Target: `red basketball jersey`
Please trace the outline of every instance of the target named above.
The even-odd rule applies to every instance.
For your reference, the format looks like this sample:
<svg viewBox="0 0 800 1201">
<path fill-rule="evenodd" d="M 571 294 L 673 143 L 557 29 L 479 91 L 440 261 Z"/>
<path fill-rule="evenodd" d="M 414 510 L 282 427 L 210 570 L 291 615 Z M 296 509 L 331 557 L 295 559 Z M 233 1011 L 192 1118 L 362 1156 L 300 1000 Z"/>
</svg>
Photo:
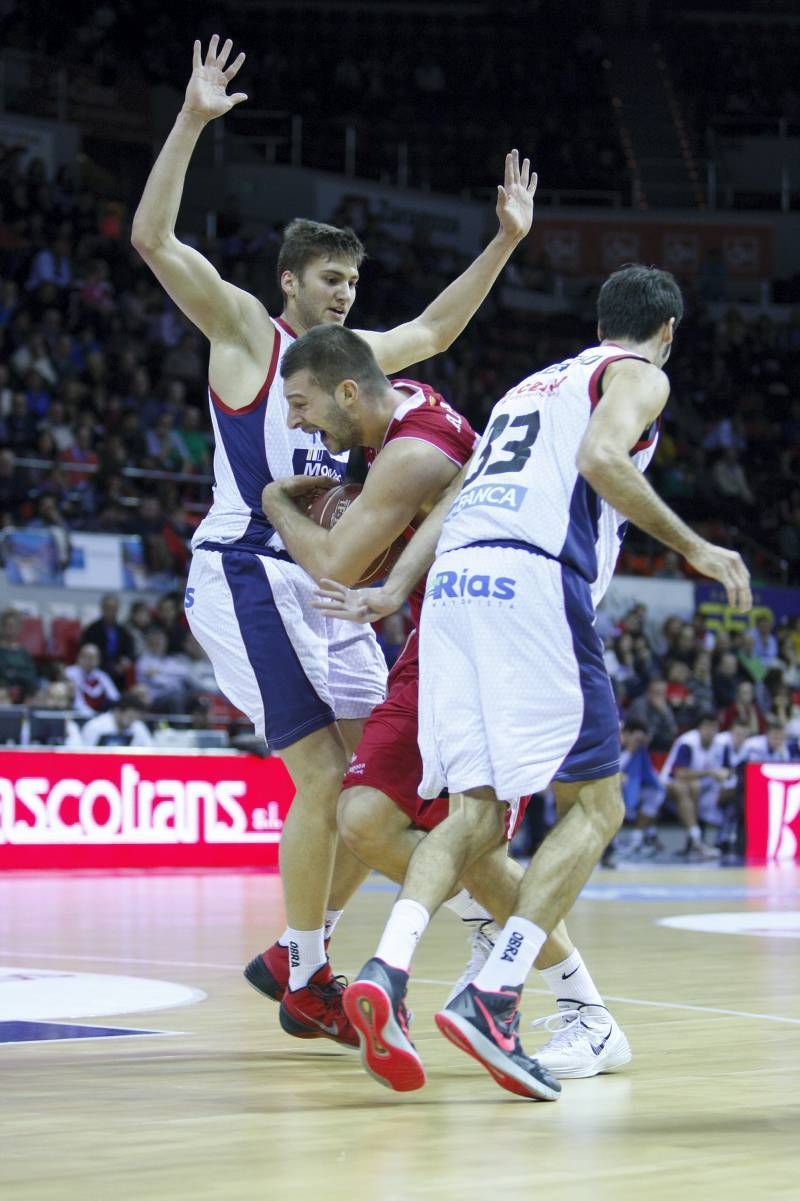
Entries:
<svg viewBox="0 0 800 1201">
<path fill-rule="evenodd" d="M 398 404 L 387 429 L 381 449 L 391 441 L 400 438 L 411 438 L 431 443 L 460 468 L 468 461 L 479 438 L 465 417 L 459 413 L 438 393 L 428 385 L 412 380 L 398 379 L 391 382 L 398 395 Z M 414 624 L 418 625 L 424 593 L 425 581 L 423 578 L 408 599 Z M 379 452 L 371 448 L 366 448 L 366 461 L 370 467 Z M 409 527 L 406 532 L 407 539 L 414 535 L 414 527 Z"/>
</svg>

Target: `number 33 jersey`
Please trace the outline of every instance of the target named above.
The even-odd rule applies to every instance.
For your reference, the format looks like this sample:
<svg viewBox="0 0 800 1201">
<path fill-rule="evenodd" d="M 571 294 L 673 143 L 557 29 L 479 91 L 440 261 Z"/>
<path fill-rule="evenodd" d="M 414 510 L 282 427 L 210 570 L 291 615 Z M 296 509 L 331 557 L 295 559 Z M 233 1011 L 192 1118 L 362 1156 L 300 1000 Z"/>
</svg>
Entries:
<svg viewBox="0 0 800 1201">
<path fill-rule="evenodd" d="M 578 472 L 574 462 L 593 410 L 600 398 L 602 375 L 610 363 L 628 358 L 642 358 L 619 346 L 606 344 L 586 349 L 573 358 L 536 372 L 511 389 L 496 405 L 476 451 L 462 489 L 448 513 L 437 548 L 437 555 L 477 543 L 506 542 L 529 544 L 570 567 L 599 588 L 592 588 L 594 604 L 598 602 L 613 572 L 624 531 L 624 519 L 602 500 Z M 633 449 L 632 455 L 639 470 L 644 470 L 656 448 L 657 426 L 655 422 Z"/>
</svg>

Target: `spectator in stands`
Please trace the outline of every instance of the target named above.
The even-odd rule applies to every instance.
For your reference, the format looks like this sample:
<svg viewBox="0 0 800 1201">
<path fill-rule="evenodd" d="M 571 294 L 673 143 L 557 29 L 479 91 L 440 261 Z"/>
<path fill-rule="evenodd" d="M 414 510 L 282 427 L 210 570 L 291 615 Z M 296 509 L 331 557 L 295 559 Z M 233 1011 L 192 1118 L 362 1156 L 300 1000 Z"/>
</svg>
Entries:
<svg viewBox="0 0 800 1201">
<path fill-rule="evenodd" d="M 138 659 L 145 651 L 145 635 L 153 623 L 153 615 L 147 602 L 140 600 L 134 602 L 131 606 L 126 621 L 125 626 L 132 639 L 133 649 L 133 658 Z"/>
<path fill-rule="evenodd" d="M 678 734 L 678 728 L 676 720 L 667 698 L 667 681 L 662 678 L 654 678 L 649 681 L 644 695 L 633 701 L 626 716 L 641 723 L 651 733 L 651 749 L 659 752 L 668 751 Z"/>
<path fill-rule="evenodd" d="M 742 678 L 737 657 L 732 651 L 725 651 L 719 657 L 716 669 L 713 674 L 713 684 L 715 707 L 719 709 L 726 709 L 734 703 L 738 686 Z"/>
<path fill-rule="evenodd" d="M 109 675 L 100 668 L 101 654 L 97 646 L 91 643 L 85 643 L 79 650 L 76 663 L 63 669 L 65 676 L 73 685 L 75 692 L 75 711 L 82 716 L 91 716 L 105 711 L 119 699 L 119 690 Z"/>
<path fill-rule="evenodd" d="M 730 769 L 722 764 L 719 748 L 713 744 L 718 731 L 718 717 L 713 711 L 701 714 L 697 727 L 679 736 L 670 750 L 659 777 L 667 789 L 667 797 L 676 807 L 679 819 L 687 833 L 686 856 L 691 861 L 718 860 L 721 851 L 703 841 L 699 820 L 717 826 L 721 820 L 718 816 L 718 801 L 721 787 L 730 777 Z"/>
<path fill-rule="evenodd" d="M 86 723 L 81 731 L 84 746 L 109 746 L 148 747 L 153 745 L 153 737 L 141 718 L 142 708 L 138 697 L 131 693 L 125 693 L 117 698 L 111 711 L 95 717 Z"/>
<path fill-rule="evenodd" d="M 187 662 L 181 655 L 168 654 L 168 642 L 166 633 L 159 625 L 152 625 L 145 636 L 145 653 L 136 660 L 135 671 L 137 683 L 146 687 L 149 707 L 152 711 L 164 713 L 185 713 L 192 695 L 191 673 Z"/>
<path fill-rule="evenodd" d="M 54 539 L 58 554 L 58 568 L 63 571 L 69 565 L 71 550 L 69 528 L 63 515 L 60 511 L 55 496 L 46 494 L 40 497 L 36 505 L 35 515 L 28 524 L 33 528 L 42 528 L 48 530 Z"/>
<path fill-rule="evenodd" d="M 101 666 L 114 680 L 118 687 L 124 686 L 135 656 L 134 640 L 130 632 L 119 621 L 119 600 L 114 594 L 104 594 L 100 600 L 101 617 L 86 627 L 81 633 L 80 639 L 81 645 L 91 643 L 98 647 L 101 655 Z"/>
<path fill-rule="evenodd" d="M 73 709 L 74 701 L 72 685 L 66 680 L 53 680 L 33 699 L 34 707 L 29 720 L 28 742 L 32 745 L 55 745 L 77 748 L 83 746 L 80 727 L 69 714 Z M 54 711 L 51 716 L 46 711 Z"/>
<path fill-rule="evenodd" d="M 736 511 L 737 506 L 744 505 L 751 506 L 756 502 L 747 480 L 744 470 L 739 461 L 736 448 L 732 446 L 725 449 L 711 471 L 712 482 L 725 511 Z"/>
<path fill-rule="evenodd" d="M 34 660 L 26 649 L 20 644 L 21 618 L 20 612 L 8 608 L 0 617 L 0 685 L 7 689 L 13 703 L 21 703 L 34 694 L 38 683 L 38 677 Z"/>
<path fill-rule="evenodd" d="M 765 666 L 771 666 L 778 657 L 778 643 L 773 631 L 773 619 L 766 614 L 759 617 L 755 623 L 755 628 L 752 633 L 753 641 L 753 654 L 762 661 Z"/>
<path fill-rule="evenodd" d="M 722 711 L 720 718 L 720 728 L 724 731 L 730 729 L 734 721 L 738 720 L 747 726 L 752 735 L 766 733 L 766 724 L 764 714 L 756 702 L 754 686 L 751 681 L 743 680 L 737 686 L 734 702 Z"/>
<path fill-rule="evenodd" d="M 164 632 L 167 638 L 169 654 L 179 654 L 183 652 L 188 627 L 185 620 L 182 604 L 182 597 L 172 592 L 161 595 L 157 603 L 153 623 L 159 626 Z"/>
<path fill-rule="evenodd" d="M 634 857 L 651 856 L 664 849 L 656 834 L 655 822 L 666 795 L 666 790 L 652 764 L 648 751 L 650 737 L 648 728 L 642 721 L 629 717 L 623 723 L 620 733 L 622 752 L 620 760 L 621 780 L 627 820 L 634 820 L 634 827 L 623 853 Z"/>
<path fill-rule="evenodd" d="M 6 513 L 15 518 L 20 507 L 29 496 L 29 488 L 24 475 L 16 464 L 16 460 L 13 450 L 7 447 L 0 449 L 0 517 Z M 0 431 L 3 424 L 0 419 Z"/>
<path fill-rule="evenodd" d="M 667 698 L 680 731 L 687 729 L 692 724 L 696 714 L 696 709 L 690 685 L 690 669 L 684 660 L 674 660 L 668 664 L 666 676 L 667 682 Z"/>
<path fill-rule="evenodd" d="M 697 712 L 715 709 L 715 702 L 711 667 L 712 661 L 711 653 L 707 650 L 699 650 L 695 656 L 688 684 L 691 694 L 694 707 Z"/>
</svg>

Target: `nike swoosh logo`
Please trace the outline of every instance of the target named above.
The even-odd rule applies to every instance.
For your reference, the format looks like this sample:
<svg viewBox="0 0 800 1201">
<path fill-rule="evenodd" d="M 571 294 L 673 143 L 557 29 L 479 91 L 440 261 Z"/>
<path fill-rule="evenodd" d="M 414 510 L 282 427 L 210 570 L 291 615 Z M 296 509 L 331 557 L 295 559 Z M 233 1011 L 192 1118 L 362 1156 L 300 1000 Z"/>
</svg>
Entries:
<svg viewBox="0 0 800 1201">
<path fill-rule="evenodd" d="M 565 980 L 569 978 L 576 973 L 579 969 L 580 965 L 574 969 L 569 973 L 562 973 L 561 980 Z"/>
<path fill-rule="evenodd" d="M 490 1031 L 500 1048 L 509 1053 L 513 1051 L 515 1047 L 515 1040 L 513 1036 L 504 1035 L 498 1028 L 492 1016 L 476 995 L 473 1000 L 482 1013 L 489 1027 Z"/>
<path fill-rule="evenodd" d="M 596 1056 L 601 1054 L 612 1032 L 610 1027 L 608 1032 L 602 1041 L 596 1046 L 590 1042 L 590 1046 L 592 1051 Z"/>
<path fill-rule="evenodd" d="M 307 1014 L 301 1010 L 297 1010 L 300 1014 L 307 1022 L 320 1028 L 320 1029 L 333 1037 L 338 1037 L 340 1033 L 338 1023 L 335 1021 L 329 1025 Z"/>
</svg>

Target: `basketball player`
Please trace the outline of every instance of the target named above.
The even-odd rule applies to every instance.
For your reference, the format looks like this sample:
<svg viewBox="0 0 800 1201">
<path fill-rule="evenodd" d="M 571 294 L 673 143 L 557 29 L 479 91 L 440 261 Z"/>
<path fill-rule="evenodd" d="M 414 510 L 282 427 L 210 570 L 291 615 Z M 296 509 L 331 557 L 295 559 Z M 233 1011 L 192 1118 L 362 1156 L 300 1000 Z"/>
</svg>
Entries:
<svg viewBox="0 0 800 1201">
<path fill-rule="evenodd" d="M 337 326 L 317 326 L 288 348 L 281 365 L 290 426 L 319 434 L 327 448 L 336 453 L 360 445 L 366 447 L 369 469 L 363 490 L 330 531 L 313 522 L 294 501 L 315 486 L 313 480 L 301 476 L 268 484 L 262 495 L 263 510 L 294 559 L 318 580 L 333 575 L 343 581 L 359 579 L 367 566 L 433 506 L 470 457 L 478 439 L 468 422 L 428 386 L 409 380 L 388 381 L 369 348 L 357 334 Z M 430 830 L 447 816 L 447 800 L 420 801 L 417 791 L 422 769 L 418 746 L 418 625 L 425 587 L 424 575 L 409 597 L 414 629 L 390 674 L 388 698 L 371 713 L 346 775 L 339 804 L 339 828 L 350 848 L 365 862 L 401 884 L 423 830 Z M 610 1032 L 600 1054 L 581 1055 L 580 1038 L 553 1037 L 545 1059 L 559 1075 L 586 1076 L 620 1067 L 632 1058 L 626 1037 L 607 1012 L 586 967 L 561 924 L 540 954 L 536 964 L 554 991 L 567 1027 L 583 1006 L 606 1014 Z M 457 897 L 456 911 L 487 922 L 475 932 L 472 974 L 491 948 L 486 938 L 490 912 L 504 922 L 511 914 L 522 870 L 507 858 L 504 846 L 472 866 L 463 881 L 490 911 L 476 910 L 467 897 Z M 273 997 L 275 965 L 267 952 L 246 970 L 251 983 Z M 471 977 L 468 971 L 453 991 L 458 993 Z M 282 1009 L 281 1022 L 291 1030 L 291 1018 Z M 272 962 L 273 981 L 263 979 Z"/>
<path fill-rule="evenodd" d="M 345 992 L 344 1007 L 359 1033 L 365 1066 L 381 1083 L 404 1092 L 424 1085 L 424 1067 L 407 1033 L 405 998 L 412 954 L 431 917 L 471 865 L 502 841 L 506 823 L 500 798 L 538 791 L 553 779 L 561 818 L 536 852 L 520 886 L 514 910 L 479 975 L 435 1017 L 444 1035 L 483 1065 L 503 1088 L 529 1098 L 556 1099 L 560 1083 L 522 1049 L 518 1033 L 521 988 L 550 931 L 566 915 L 622 820 L 624 810 L 619 781 L 619 733 L 615 704 L 594 622 L 592 583 L 608 575 L 619 546 L 620 525 L 630 519 L 726 587 L 729 603 L 741 612 L 751 608 L 749 575 L 739 555 L 704 541 L 671 512 L 645 481 L 635 447 L 651 440 L 670 388 L 663 370 L 684 305 L 674 277 L 654 268 L 629 266 L 608 277 L 597 301 L 599 345 L 524 379 L 496 405 L 454 505 L 440 501 L 389 577 L 418 576 L 441 524 L 434 566 L 428 578 L 420 635 L 420 746 L 423 762 L 422 797 L 435 797 L 445 785 L 451 796 L 449 817 L 421 840 L 412 857 L 401 896 L 394 906 L 375 955 Z M 601 1051 L 606 1034 L 600 1025 L 589 1035 L 592 1046 Z"/>
<path fill-rule="evenodd" d="M 186 598 L 187 616 L 193 632 L 210 658 L 221 690 L 253 721 L 257 732 L 282 756 L 298 789 L 281 838 L 281 871 L 288 927 L 280 942 L 292 976 L 286 1000 L 302 1037 L 326 1036 L 353 1045 L 357 1041 L 341 1010 L 341 990 L 328 965 L 324 943 L 346 899 L 364 878 L 365 869 L 343 846 L 337 851 L 335 812 L 341 778 L 365 717 L 385 695 L 385 664 L 372 632 L 361 637 L 311 608 L 312 580 L 292 561 L 261 511 L 260 494 L 265 482 L 295 473 L 341 479 L 346 459 L 331 453 L 317 437 L 288 428 L 278 362 L 297 334 L 318 323 L 343 324 L 354 301 L 363 248 L 353 232 L 299 220 L 288 226 L 277 264 L 285 303 L 282 317 L 273 321 L 257 298 L 224 281 L 210 262 L 174 235 L 187 163 L 205 125 L 247 98 L 226 91 L 245 59 L 241 53 L 228 65 L 233 45 L 214 36 L 204 61 L 198 41 L 183 108 L 151 171 L 133 223 L 133 243 L 177 305 L 210 341 L 209 398 L 216 444 L 214 504 L 195 534 Z M 466 325 L 531 223 L 536 179 L 514 153 L 507 157 L 505 180 L 498 193 L 499 233 L 477 260 L 416 319 L 385 333 L 364 334 L 385 370 L 395 371 L 445 349 Z"/>
</svg>

